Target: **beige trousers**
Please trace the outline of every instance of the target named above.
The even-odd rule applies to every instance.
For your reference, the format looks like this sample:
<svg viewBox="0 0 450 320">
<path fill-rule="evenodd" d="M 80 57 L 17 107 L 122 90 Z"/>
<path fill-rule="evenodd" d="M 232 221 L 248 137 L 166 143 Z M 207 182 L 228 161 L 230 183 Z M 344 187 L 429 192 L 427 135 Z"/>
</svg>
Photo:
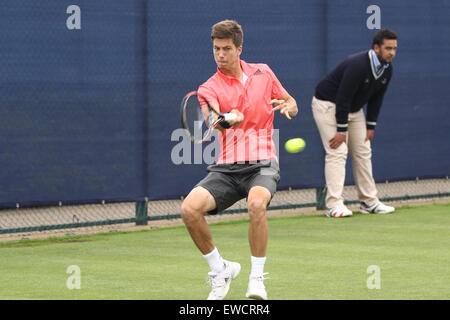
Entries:
<svg viewBox="0 0 450 320">
<path fill-rule="evenodd" d="M 330 148 L 329 143 L 336 133 L 337 129 L 337 124 L 335 116 L 336 106 L 333 102 L 321 100 L 313 97 L 312 102 L 312 108 L 313 116 L 317 125 L 326 154 L 325 159 L 325 177 L 327 189 L 326 206 L 329 208 L 344 204 L 343 194 L 346 170 L 346 165 L 347 155 L 350 154 L 352 161 L 352 165 L 354 178 L 359 200 L 371 205 L 378 201 L 376 187 L 372 172 L 372 154 L 370 141 L 365 142 L 366 134 L 366 122 L 363 110 L 353 113 L 349 113 L 348 122 L 347 141 L 335 149 Z"/>
</svg>

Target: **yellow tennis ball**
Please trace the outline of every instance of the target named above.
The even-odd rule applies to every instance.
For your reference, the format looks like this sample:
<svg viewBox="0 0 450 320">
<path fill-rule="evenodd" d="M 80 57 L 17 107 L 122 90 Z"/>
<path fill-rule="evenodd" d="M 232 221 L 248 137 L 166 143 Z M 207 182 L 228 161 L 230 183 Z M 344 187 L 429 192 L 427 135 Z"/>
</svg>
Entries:
<svg viewBox="0 0 450 320">
<path fill-rule="evenodd" d="M 294 138 L 287 141 L 286 140 L 285 147 L 286 151 L 287 151 L 290 153 L 296 153 L 301 151 L 305 148 L 306 144 L 306 142 L 301 138 Z"/>
</svg>

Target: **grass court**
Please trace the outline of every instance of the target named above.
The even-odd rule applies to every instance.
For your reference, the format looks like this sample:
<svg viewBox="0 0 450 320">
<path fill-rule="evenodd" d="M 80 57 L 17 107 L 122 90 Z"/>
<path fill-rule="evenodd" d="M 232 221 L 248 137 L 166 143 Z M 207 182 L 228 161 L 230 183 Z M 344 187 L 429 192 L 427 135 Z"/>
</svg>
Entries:
<svg viewBox="0 0 450 320">
<path fill-rule="evenodd" d="M 269 242 L 265 270 L 270 278 L 264 282 L 270 299 L 284 300 L 315 299 L 450 299 L 450 204 L 434 204 L 422 206 L 397 208 L 395 214 L 383 215 L 368 215 L 356 214 L 351 218 L 333 219 L 320 215 L 309 215 L 269 218 Z M 107 233 L 83 236 L 71 236 L 41 240 L 27 240 L 0 243 L 0 299 L 120 299 L 205 300 L 210 290 L 206 280 L 209 267 L 191 240 L 184 226 L 173 227 L 129 232 Z M 244 299 L 250 270 L 250 253 L 247 236 L 249 220 L 210 224 L 216 244 L 224 259 L 240 262 L 242 267 L 239 277 L 233 281 L 227 299 L 238 300 Z M 67 283 L 74 285 L 73 275 L 78 275 L 80 289 L 69 289 Z M 73 271 L 69 266 L 78 266 L 79 274 Z"/>
</svg>

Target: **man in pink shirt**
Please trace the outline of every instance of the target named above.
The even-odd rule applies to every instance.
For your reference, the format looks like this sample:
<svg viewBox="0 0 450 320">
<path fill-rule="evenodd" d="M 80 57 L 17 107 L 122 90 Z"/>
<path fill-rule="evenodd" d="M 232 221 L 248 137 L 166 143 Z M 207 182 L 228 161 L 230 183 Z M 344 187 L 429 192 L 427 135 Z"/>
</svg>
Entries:
<svg viewBox="0 0 450 320">
<path fill-rule="evenodd" d="M 218 127 L 219 133 L 220 152 L 217 163 L 207 168 L 208 175 L 196 185 L 183 202 L 181 210 L 183 220 L 194 242 L 212 269 L 208 274 L 212 289 L 207 299 L 220 300 L 226 296 L 232 279 L 236 278 L 240 271 L 240 264 L 223 259 L 214 244 L 210 229 L 204 217 L 206 213 L 213 214 L 224 210 L 241 199 L 247 198 L 248 210 L 250 219 L 249 238 L 252 267 L 246 297 L 257 299 L 267 299 L 267 293 L 264 284 L 264 267 L 268 236 L 266 209 L 276 190 L 280 177 L 275 145 L 272 139 L 274 114 L 277 109 L 290 120 L 298 111 L 295 99 L 288 94 L 270 68 L 264 64 L 251 64 L 239 59 L 242 52 L 243 33 L 241 27 L 236 21 L 226 20 L 213 25 L 211 34 L 214 56 L 217 66 L 217 72 L 197 89 L 200 96 L 204 96 L 213 108 L 223 113 L 229 112 L 237 114 L 236 118 Z"/>
</svg>

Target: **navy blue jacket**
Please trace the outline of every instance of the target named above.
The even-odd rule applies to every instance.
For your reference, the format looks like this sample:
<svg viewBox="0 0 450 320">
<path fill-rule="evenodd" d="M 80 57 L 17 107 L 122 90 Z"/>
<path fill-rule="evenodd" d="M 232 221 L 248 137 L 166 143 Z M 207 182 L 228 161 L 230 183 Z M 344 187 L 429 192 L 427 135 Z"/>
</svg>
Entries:
<svg viewBox="0 0 450 320">
<path fill-rule="evenodd" d="M 366 123 L 367 129 L 374 129 L 376 125 L 377 120 L 384 96 L 391 78 L 393 69 L 392 63 L 379 74 L 376 73 L 368 51 L 364 51 L 350 56 L 341 63 L 316 86 L 315 95 L 317 99 L 330 101 L 336 103 L 336 112 L 337 128 L 338 132 L 346 132 L 348 124 L 348 114 L 358 111 L 367 104 L 366 117 Z"/>
</svg>

